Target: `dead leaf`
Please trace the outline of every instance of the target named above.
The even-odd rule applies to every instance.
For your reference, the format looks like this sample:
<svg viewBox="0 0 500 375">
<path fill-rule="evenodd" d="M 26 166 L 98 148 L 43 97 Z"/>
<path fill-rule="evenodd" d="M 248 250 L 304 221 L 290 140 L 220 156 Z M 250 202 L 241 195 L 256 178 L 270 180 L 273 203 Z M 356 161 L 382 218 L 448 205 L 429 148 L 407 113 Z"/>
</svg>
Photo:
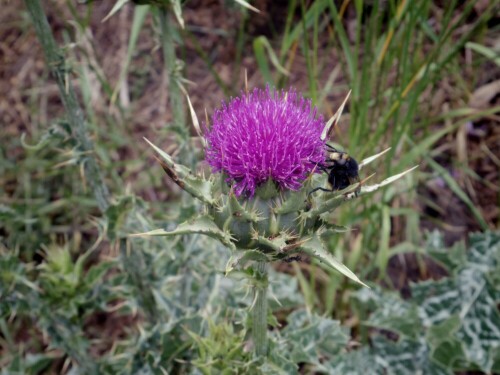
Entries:
<svg viewBox="0 0 500 375">
<path fill-rule="evenodd" d="M 500 94 L 500 80 L 496 80 L 480 87 L 474 91 L 469 101 L 469 105 L 474 108 L 479 109 L 486 109 L 491 107 L 493 99 Z"/>
</svg>

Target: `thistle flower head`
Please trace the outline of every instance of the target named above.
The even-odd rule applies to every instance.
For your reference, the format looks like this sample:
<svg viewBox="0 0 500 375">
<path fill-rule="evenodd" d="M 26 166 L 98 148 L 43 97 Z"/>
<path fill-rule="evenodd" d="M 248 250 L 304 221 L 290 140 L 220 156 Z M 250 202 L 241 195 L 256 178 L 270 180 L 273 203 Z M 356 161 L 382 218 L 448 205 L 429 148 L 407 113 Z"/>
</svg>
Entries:
<svg viewBox="0 0 500 375">
<path fill-rule="evenodd" d="M 323 117 L 317 114 L 317 108 L 313 107 L 310 100 L 304 98 L 294 90 L 284 91 L 277 91 L 268 87 L 264 90 L 258 89 L 233 99 L 228 103 L 223 103 L 221 108 L 215 111 L 212 118 L 212 127 L 206 131 L 207 146 L 206 159 L 214 172 L 224 172 L 233 186 L 236 195 L 247 194 L 252 197 L 256 188 L 271 179 L 282 189 L 298 190 L 302 183 L 318 164 L 324 161 L 324 149 L 325 141 L 320 139 L 324 125 Z"/>
<path fill-rule="evenodd" d="M 356 275 L 334 257 L 324 245 L 322 238 L 323 234 L 342 231 L 342 228 L 327 222 L 324 214 L 361 195 L 373 192 L 393 182 L 408 173 L 414 168 L 390 177 L 375 185 L 356 183 L 341 190 L 320 189 L 329 181 L 329 173 L 324 173 L 304 181 L 313 171 L 321 170 L 315 166 L 326 162 L 324 134 L 328 135 L 328 128 L 309 101 L 293 91 L 277 91 L 268 88 L 255 91 L 231 100 L 213 114 L 211 130 L 205 130 L 206 158 L 214 171 L 225 173 L 217 176 L 206 178 L 175 162 L 170 155 L 148 141 L 160 157 L 161 166 L 176 184 L 205 204 L 206 208 L 202 214 L 181 224 L 174 230 L 157 229 L 134 236 L 172 236 L 190 233 L 203 234 L 217 239 L 233 250 L 241 249 L 250 251 L 229 261 L 226 270 L 227 274 L 236 268 L 244 268 L 249 260 L 261 263 L 287 259 L 298 253 L 305 253 L 324 262 L 353 280 L 362 283 Z M 388 149 L 363 160 L 357 165 L 360 170 L 389 150 Z M 194 110 L 188 100 L 193 121 L 198 133 L 202 135 Z M 340 117 L 345 101 L 327 125 L 333 125 Z M 222 182 L 227 177 L 235 194 Z M 311 194 L 319 188 L 323 193 Z"/>
</svg>

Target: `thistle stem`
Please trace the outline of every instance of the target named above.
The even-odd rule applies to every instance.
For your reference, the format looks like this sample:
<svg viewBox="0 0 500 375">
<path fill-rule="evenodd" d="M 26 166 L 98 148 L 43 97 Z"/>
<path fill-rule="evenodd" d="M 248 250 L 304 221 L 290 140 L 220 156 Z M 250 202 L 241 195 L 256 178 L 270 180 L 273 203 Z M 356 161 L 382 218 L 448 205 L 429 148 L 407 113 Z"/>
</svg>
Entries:
<svg viewBox="0 0 500 375">
<path fill-rule="evenodd" d="M 57 83 L 62 101 L 65 108 L 70 126 L 74 137 L 79 144 L 82 151 L 90 153 L 84 164 L 85 175 L 90 184 L 91 189 L 94 193 L 99 208 L 103 213 L 108 208 L 110 199 L 109 191 L 102 177 L 101 172 L 93 155 L 94 147 L 92 142 L 88 135 L 88 130 L 84 114 L 79 104 L 73 87 L 70 80 L 68 80 L 68 71 L 64 57 L 56 43 L 43 9 L 40 0 L 25 0 L 26 6 L 29 12 L 38 38 L 40 42 L 51 74 L 55 79 Z"/>
<path fill-rule="evenodd" d="M 263 356 L 267 355 L 267 306 L 268 270 L 268 264 L 265 262 L 257 262 L 256 275 L 257 282 L 254 288 L 255 301 L 252 312 L 253 322 L 252 332 L 255 349 L 255 354 L 258 356 Z"/>
</svg>

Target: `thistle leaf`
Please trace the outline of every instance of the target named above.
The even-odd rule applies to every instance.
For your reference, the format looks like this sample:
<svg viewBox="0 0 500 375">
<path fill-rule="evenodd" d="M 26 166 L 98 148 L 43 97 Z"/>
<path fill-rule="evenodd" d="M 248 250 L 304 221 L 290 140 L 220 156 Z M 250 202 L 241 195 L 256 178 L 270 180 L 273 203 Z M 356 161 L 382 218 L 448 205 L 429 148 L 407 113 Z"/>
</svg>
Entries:
<svg viewBox="0 0 500 375">
<path fill-rule="evenodd" d="M 204 203 L 211 206 L 216 202 L 211 193 L 211 186 L 210 182 L 198 176 L 193 175 L 189 169 L 182 165 L 175 163 L 171 156 L 156 146 L 146 138 L 143 139 L 158 153 L 161 158 L 160 162 L 164 170 L 175 183 L 184 190 L 200 200 Z"/>
<path fill-rule="evenodd" d="M 305 243 L 301 245 L 300 249 L 311 256 L 327 264 L 328 265 L 354 281 L 364 286 L 369 287 L 361 281 L 356 275 L 324 248 L 323 244 L 317 234 L 314 234 L 310 240 Z"/>
<path fill-rule="evenodd" d="M 350 96 L 352 90 L 350 90 L 344 100 L 340 107 L 338 109 L 336 113 L 329 120 L 325 126 L 322 133 L 321 138 L 323 140 L 328 139 L 331 133 L 331 129 L 333 129 L 338 123 L 342 114 L 344 108 L 346 103 Z M 332 127 L 333 124 L 333 128 Z"/>
<path fill-rule="evenodd" d="M 270 249 L 275 252 L 278 253 L 282 253 L 286 248 L 287 247 L 286 236 L 281 236 L 281 235 L 274 238 L 270 239 L 263 236 L 259 236 L 256 238 L 257 244 L 258 242 L 259 247 L 264 248 Z"/>
<path fill-rule="evenodd" d="M 360 289 L 353 296 L 355 300 L 365 308 L 369 308 L 374 311 L 364 322 L 365 325 L 379 329 L 384 329 L 396 333 L 404 338 L 417 339 L 421 333 L 423 327 L 420 320 L 417 307 L 413 304 L 400 298 L 399 293 L 383 291 L 379 286 L 372 289 Z"/>
<path fill-rule="evenodd" d="M 347 202 L 355 198 L 368 193 L 371 193 L 401 178 L 418 167 L 418 165 L 399 174 L 389 177 L 378 184 L 365 186 L 360 183 L 353 184 L 343 190 L 336 192 L 336 195 L 319 205 L 315 209 L 308 211 L 305 215 L 306 218 L 312 218 L 326 212 L 332 211 Z M 360 191 L 356 194 L 352 193 L 361 185 Z M 373 175 L 368 177 L 372 177 Z"/>
<path fill-rule="evenodd" d="M 339 322 L 303 309 L 292 312 L 287 318 L 288 325 L 282 330 L 282 334 L 287 343 L 287 348 L 290 352 L 290 358 L 292 358 L 297 362 L 308 363 L 314 365 L 316 371 L 311 371 L 311 373 L 324 373 L 324 368 L 321 359 L 327 358 L 336 354 L 345 353 L 345 348 L 348 344 L 350 337 L 348 330 L 344 327 Z M 337 371 L 333 374 L 339 374 Z"/>
<path fill-rule="evenodd" d="M 363 167 L 372 162 L 389 151 L 391 149 L 390 147 L 385 150 L 377 154 L 371 156 L 362 160 L 359 164 L 358 167 L 360 171 Z"/>
<path fill-rule="evenodd" d="M 228 261 L 226 265 L 225 272 L 226 276 L 237 268 L 239 269 L 243 268 L 249 261 L 262 262 L 270 262 L 271 260 L 266 254 L 260 251 L 256 250 L 245 250 L 242 255 L 238 256 L 231 257 Z"/>
<path fill-rule="evenodd" d="M 207 145 L 207 141 L 203 135 L 199 122 L 198 118 L 190 100 L 189 96 L 187 94 L 186 98 L 188 103 L 189 110 L 191 115 L 193 126 L 194 126 L 196 131 L 202 142 L 204 147 L 208 146 Z"/>
<path fill-rule="evenodd" d="M 454 357 L 460 357 L 463 368 L 479 368 L 486 373 L 497 373 L 500 369 L 500 315 L 497 308 L 498 296 L 498 288 L 491 278 L 492 274 L 497 274 L 499 267 L 497 261 L 500 251 L 500 237 L 494 234 L 486 233 L 482 235 L 470 236 L 471 246 L 466 255 L 467 263 L 456 269 L 451 277 L 442 279 L 438 281 L 429 280 L 411 285 L 412 301 L 418 308 L 424 326 L 431 327 L 429 334 L 430 343 L 434 350 L 435 358 L 447 364 Z M 447 341 L 460 344 L 452 352 L 445 354 Z"/>
<path fill-rule="evenodd" d="M 223 231 L 218 228 L 211 217 L 206 215 L 204 215 L 182 223 L 172 231 L 167 231 L 163 229 L 156 229 L 151 231 L 129 235 L 129 237 L 140 237 L 163 236 L 171 236 L 189 234 L 202 234 L 219 240 L 226 246 L 235 251 L 235 246 L 229 233 Z"/>
<path fill-rule="evenodd" d="M 399 179 L 405 175 L 412 171 L 418 167 L 418 165 L 417 165 L 399 174 L 395 175 L 392 176 L 375 185 L 362 186 L 361 188 L 360 195 L 373 192 Z"/>
<path fill-rule="evenodd" d="M 332 211 L 338 207 L 342 204 L 351 199 L 350 194 L 357 190 L 361 183 L 355 183 L 340 191 L 332 193 L 333 197 L 316 205 L 317 207 L 305 213 L 303 217 L 310 219 L 314 218 L 326 212 Z"/>
<path fill-rule="evenodd" d="M 291 192 L 293 193 L 288 192 L 280 205 L 274 208 L 275 214 L 282 215 L 290 213 L 299 211 L 305 208 L 307 201 L 307 189 L 303 189 L 297 192 Z"/>
<path fill-rule="evenodd" d="M 103 23 L 105 22 L 123 7 L 128 1 L 129 0 L 118 0 L 113 7 L 109 13 L 102 19 L 101 23 Z"/>
<path fill-rule="evenodd" d="M 262 220 L 259 216 L 255 210 L 248 209 L 242 205 L 232 190 L 229 194 L 228 205 L 231 211 L 232 215 L 238 216 L 245 220 L 252 221 L 250 222 L 256 223 L 261 220 Z"/>
<path fill-rule="evenodd" d="M 238 3 L 244 7 L 257 13 L 260 13 L 260 10 L 256 8 L 247 2 L 248 1 L 242 0 L 233 0 Z"/>
</svg>

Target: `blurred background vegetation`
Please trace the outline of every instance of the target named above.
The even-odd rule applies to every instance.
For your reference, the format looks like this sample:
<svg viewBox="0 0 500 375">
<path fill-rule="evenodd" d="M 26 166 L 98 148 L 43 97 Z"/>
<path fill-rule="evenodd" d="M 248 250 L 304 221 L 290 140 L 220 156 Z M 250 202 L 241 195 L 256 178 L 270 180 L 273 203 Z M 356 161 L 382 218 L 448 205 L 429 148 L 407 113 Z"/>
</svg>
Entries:
<svg viewBox="0 0 500 375">
<path fill-rule="evenodd" d="M 166 1 L 167 7 L 136 5 L 128 1 L 44 1 L 42 5 L 64 60 L 58 68 L 64 84 L 61 91 L 51 74 L 27 7 L 32 1 L 3 1 L 0 22 L 0 362 L 1 374 L 121 374 L 256 373 L 407 374 L 500 373 L 500 242 L 499 227 L 500 191 L 500 2 L 493 0 L 458 1 L 330 0 L 251 1 L 254 11 L 243 1 L 204 0 Z M 188 93 L 200 120 L 245 87 L 245 71 L 250 89 L 268 84 L 284 88 L 293 87 L 310 97 L 327 119 L 333 115 L 351 89 L 351 95 L 331 141 L 359 159 L 392 147 L 383 162 L 362 173 L 377 181 L 419 163 L 419 168 L 396 184 L 335 212 L 329 220 L 352 229 L 328 239 L 329 250 L 373 288 L 360 290 L 337 273 L 305 257 L 299 262 L 275 264 L 271 280 L 271 354 L 266 361 L 254 359 L 248 347 L 247 311 L 252 302 L 245 281 L 223 277 L 229 251 L 215 241 L 196 236 L 165 240 L 127 239 L 127 235 L 163 226 L 169 230 L 196 212 L 200 206 L 183 195 L 158 166 L 142 137 L 147 137 L 186 164 L 207 173 L 201 145 L 192 126 L 183 94 Z M 73 87 L 87 125 L 78 129 L 60 99 Z"/>
</svg>

